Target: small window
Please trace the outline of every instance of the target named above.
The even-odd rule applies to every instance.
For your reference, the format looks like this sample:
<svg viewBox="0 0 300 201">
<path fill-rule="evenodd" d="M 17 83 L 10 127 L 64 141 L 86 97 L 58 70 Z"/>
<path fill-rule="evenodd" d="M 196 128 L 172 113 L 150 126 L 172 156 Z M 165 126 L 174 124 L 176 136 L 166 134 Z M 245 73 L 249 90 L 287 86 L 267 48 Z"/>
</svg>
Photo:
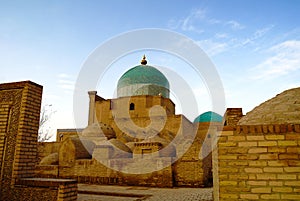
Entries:
<svg viewBox="0 0 300 201">
<path fill-rule="evenodd" d="M 148 155 L 152 153 L 152 149 L 142 149 L 142 157 L 148 156 L 150 156 Z"/>
<path fill-rule="evenodd" d="M 134 110 L 135 108 L 135 107 L 134 103 L 131 103 L 129 108 L 130 110 Z"/>
<path fill-rule="evenodd" d="M 114 109 L 113 108 L 113 101 L 111 99 L 110 104 L 110 110 Z"/>
</svg>

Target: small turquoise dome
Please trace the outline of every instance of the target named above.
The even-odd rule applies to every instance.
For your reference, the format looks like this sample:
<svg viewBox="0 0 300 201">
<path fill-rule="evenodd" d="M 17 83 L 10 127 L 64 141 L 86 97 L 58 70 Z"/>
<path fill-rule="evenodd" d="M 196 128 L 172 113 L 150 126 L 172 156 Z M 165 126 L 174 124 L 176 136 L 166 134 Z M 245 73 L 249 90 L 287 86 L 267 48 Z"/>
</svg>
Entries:
<svg viewBox="0 0 300 201">
<path fill-rule="evenodd" d="M 222 122 L 223 118 L 222 116 L 214 112 L 210 111 L 206 112 L 200 115 L 196 118 L 195 117 L 194 123 L 212 122 Z"/>
<path fill-rule="evenodd" d="M 147 65 L 146 64 L 145 56 L 140 65 L 134 67 L 129 70 L 122 75 L 118 82 L 117 87 L 118 97 L 130 96 L 141 95 L 161 95 L 164 97 L 169 98 L 169 83 L 166 77 L 158 70 L 154 67 Z"/>
</svg>

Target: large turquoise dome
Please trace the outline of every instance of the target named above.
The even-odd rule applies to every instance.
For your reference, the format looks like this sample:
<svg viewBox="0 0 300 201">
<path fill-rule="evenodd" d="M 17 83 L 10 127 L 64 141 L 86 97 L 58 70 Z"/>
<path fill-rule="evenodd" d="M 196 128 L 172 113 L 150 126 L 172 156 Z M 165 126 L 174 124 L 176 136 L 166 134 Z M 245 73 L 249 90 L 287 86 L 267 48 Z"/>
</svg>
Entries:
<svg viewBox="0 0 300 201">
<path fill-rule="evenodd" d="M 147 65 L 146 66 L 147 62 L 145 58 L 141 61 L 141 65 L 136 66 L 132 68 L 126 72 L 122 75 L 118 82 L 117 89 L 118 97 L 132 96 L 141 95 L 154 95 L 152 96 L 160 95 L 164 97 L 169 98 L 169 83 L 166 77 L 158 70 L 154 67 Z"/>
<path fill-rule="evenodd" d="M 206 112 L 200 115 L 196 118 L 195 117 L 194 123 L 212 122 L 222 122 L 223 118 L 222 116 L 214 112 L 210 111 Z"/>
</svg>

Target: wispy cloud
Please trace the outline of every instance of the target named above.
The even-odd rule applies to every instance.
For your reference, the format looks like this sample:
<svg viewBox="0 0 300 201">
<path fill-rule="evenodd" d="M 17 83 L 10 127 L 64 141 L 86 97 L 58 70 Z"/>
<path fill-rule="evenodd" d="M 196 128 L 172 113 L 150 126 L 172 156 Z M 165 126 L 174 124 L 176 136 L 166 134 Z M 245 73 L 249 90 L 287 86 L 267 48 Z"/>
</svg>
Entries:
<svg viewBox="0 0 300 201">
<path fill-rule="evenodd" d="M 246 28 L 244 27 L 246 26 L 242 25 L 238 22 L 234 20 L 229 20 L 231 21 L 228 21 L 223 24 L 228 25 L 234 30 L 238 30 Z"/>
<path fill-rule="evenodd" d="M 242 46 L 249 45 L 247 44 L 253 43 L 258 39 L 264 36 L 275 26 L 271 25 L 268 25 L 270 26 L 267 26 L 263 28 L 257 30 L 249 37 L 243 40 L 240 44 Z"/>
<path fill-rule="evenodd" d="M 253 68 L 251 70 L 255 72 L 255 75 L 251 77 L 253 78 L 251 79 L 272 79 L 280 76 L 285 75 L 300 69 L 300 41 L 296 40 L 289 40 L 276 45 L 268 49 L 268 52 L 275 56 L 271 56 L 264 60 L 264 61 Z"/>
<path fill-rule="evenodd" d="M 217 33 L 216 35 L 215 33 L 215 38 L 220 39 L 228 38 L 228 34 L 224 33 Z"/>
<path fill-rule="evenodd" d="M 201 33 L 201 37 L 207 37 L 196 41 L 200 46 L 209 56 L 213 56 L 236 49 L 250 47 L 252 51 L 258 51 L 266 47 L 263 45 L 271 45 L 269 44 L 262 44 L 262 39 L 264 39 L 270 32 L 273 29 L 274 25 L 267 25 L 263 27 L 255 29 L 248 27 L 235 19 L 222 20 L 210 16 L 206 9 L 193 9 L 188 15 L 178 20 L 171 20 L 169 24 L 169 28 L 176 29 L 187 32 Z"/>
<path fill-rule="evenodd" d="M 197 9 L 194 9 L 186 16 L 178 20 L 173 19 L 169 21 L 168 26 L 169 28 L 174 29 L 180 29 L 184 31 L 191 31 L 200 33 L 204 32 L 202 24 L 203 25 L 219 25 L 228 26 L 233 30 L 239 30 L 245 28 L 245 26 L 240 23 L 236 20 L 222 20 L 211 17 L 208 15 L 206 10 L 201 8 Z"/>
<path fill-rule="evenodd" d="M 197 41 L 198 44 L 209 56 L 213 56 L 225 51 L 226 51 L 227 47 L 228 49 L 228 44 L 223 42 L 217 42 L 210 39 L 205 40 Z"/>
<path fill-rule="evenodd" d="M 71 76 L 69 74 L 61 73 L 57 75 L 59 78 L 70 78 Z"/>
<path fill-rule="evenodd" d="M 73 78 L 73 76 L 67 74 L 61 73 L 62 74 L 58 74 L 57 77 L 59 78 L 58 83 L 59 87 L 63 89 L 67 93 L 73 92 L 75 87 L 75 82 Z"/>
<path fill-rule="evenodd" d="M 182 30 L 185 31 L 194 31 L 199 33 L 203 32 L 203 30 L 198 28 L 195 24 L 196 24 L 197 21 L 201 21 L 201 20 L 205 19 L 206 13 L 206 11 L 202 9 L 196 9 L 198 10 L 193 10 L 188 16 L 179 21 L 179 25 Z"/>
</svg>

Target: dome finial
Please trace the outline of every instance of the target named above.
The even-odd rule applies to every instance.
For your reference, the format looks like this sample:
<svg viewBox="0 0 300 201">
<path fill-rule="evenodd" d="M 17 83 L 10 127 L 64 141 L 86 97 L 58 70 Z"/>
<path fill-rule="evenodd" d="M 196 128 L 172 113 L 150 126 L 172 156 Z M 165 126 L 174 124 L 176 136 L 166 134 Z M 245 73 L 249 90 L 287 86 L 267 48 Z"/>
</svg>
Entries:
<svg viewBox="0 0 300 201">
<path fill-rule="evenodd" d="M 147 63 L 146 56 L 144 54 L 142 59 L 141 62 L 142 65 L 146 65 Z"/>
</svg>

